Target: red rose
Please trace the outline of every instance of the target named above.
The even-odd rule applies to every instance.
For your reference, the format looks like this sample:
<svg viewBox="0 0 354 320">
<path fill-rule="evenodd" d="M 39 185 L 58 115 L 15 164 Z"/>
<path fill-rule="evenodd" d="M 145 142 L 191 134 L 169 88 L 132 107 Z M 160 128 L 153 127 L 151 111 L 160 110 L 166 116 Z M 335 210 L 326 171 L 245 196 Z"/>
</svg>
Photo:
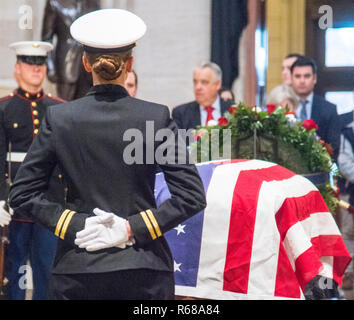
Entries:
<svg viewBox="0 0 354 320">
<path fill-rule="evenodd" d="M 267 108 L 267 113 L 270 114 L 273 112 L 274 112 L 274 111 L 277 107 L 277 106 L 273 104 L 269 104 L 265 107 Z"/>
<path fill-rule="evenodd" d="M 237 106 L 231 106 L 229 109 L 229 113 L 232 114 L 237 112 Z"/>
<path fill-rule="evenodd" d="M 318 125 L 311 119 L 306 119 L 308 120 L 304 120 L 303 125 L 304 128 L 308 131 L 312 130 L 313 129 L 318 130 Z"/>
<path fill-rule="evenodd" d="M 222 117 L 219 118 L 218 121 L 219 126 L 225 126 L 229 123 L 228 122 L 226 118 L 222 116 Z"/>
</svg>

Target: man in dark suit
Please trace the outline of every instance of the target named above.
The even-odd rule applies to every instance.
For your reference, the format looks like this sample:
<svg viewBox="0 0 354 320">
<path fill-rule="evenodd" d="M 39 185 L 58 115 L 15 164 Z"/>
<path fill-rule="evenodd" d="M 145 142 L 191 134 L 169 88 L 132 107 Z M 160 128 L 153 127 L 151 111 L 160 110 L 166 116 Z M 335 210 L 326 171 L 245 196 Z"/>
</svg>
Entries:
<svg viewBox="0 0 354 320">
<path fill-rule="evenodd" d="M 323 140 L 331 145 L 334 151 L 333 158 L 336 159 L 338 155 L 340 140 L 340 120 L 337 111 L 337 106 L 329 102 L 319 95 L 314 94 L 314 89 L 317 82 L 317 67 L 315 61 L 308 57 L 299 57 L 291 68 L 292 87 L 295 92 L 300 98 L 300 104 L 296 111 L 297 117 L 303 121 L 307 119 L 312 119 L 318 126 L 317 135 Z"/>
<path fill-rule="evenodd" d="M 193 75 L 193 81 L 195 101 L 191 102 L 175 107 L 172 112 L 172 117 L 180 129 L 193 129 L 200 125 L 207 125 L 208 121 L 213 120 L 217 121 L 229 108 L 233 102 L 221 100 L 218 93 L 221 88 L 222 71 L 219 66 L 214 63 L 208 62 L 202 64 L 195 69 Z"/>
</svg>

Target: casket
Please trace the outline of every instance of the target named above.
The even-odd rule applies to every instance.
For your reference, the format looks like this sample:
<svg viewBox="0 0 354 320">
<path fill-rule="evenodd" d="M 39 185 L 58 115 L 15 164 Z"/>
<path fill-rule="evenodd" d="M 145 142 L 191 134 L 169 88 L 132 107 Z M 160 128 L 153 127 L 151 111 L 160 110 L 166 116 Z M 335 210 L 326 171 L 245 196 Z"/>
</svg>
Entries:
<svg viewBox="0 0 354 320">
<path fill-rule="evenodd" d="M 232 160 L 230 161 L 215 161 L 198 164 L 197 167 L 203 182 L 207 198 L 207 205 L 206 209 L 187 220 L 165 234 L 173 255 L 175 276 L 175 292 L 178 296 L 206 299 L 303 299 L 306 286 L 319 275 L 326 279 L 319 286 L 328 289 L 341 283 L 343 274 L 351 259 L 334 219 L 316 186 L 310 180 L 275 163 L 261 160 Z M 159 173 L 156 178 L 155 195 L 158 205 L 170 196 L 163 173 Z"/>
</svg>

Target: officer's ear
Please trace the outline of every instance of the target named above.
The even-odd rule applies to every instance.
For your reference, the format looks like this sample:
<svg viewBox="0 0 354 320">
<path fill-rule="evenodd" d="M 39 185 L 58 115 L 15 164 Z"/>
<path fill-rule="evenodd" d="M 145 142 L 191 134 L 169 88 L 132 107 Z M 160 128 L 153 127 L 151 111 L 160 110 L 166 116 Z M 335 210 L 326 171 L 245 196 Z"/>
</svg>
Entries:
<svg viewBox="0 0 354 320">
<path fill-rule="evenodd" d="M 18 82 L 18 80 L 21 75 L 21 67 L 19 63 L 16 63 L 15 66 L 14 70 L 14 74 L 13 74 L 16 81 Z"/>
<path fill-rule="evenodd" d="M 132 72 L 133 65 L 134 59 L 132 55 L 126 62 L 126 71 L 128 72 Z"/>
<path fill-rule="evenodd" d="M 90 73 L 92 72 L 92 68 L 84 54 L 82 56 L 82 62 L 86 71 Z"/>
<path fill-rule="evenodd" d="M 19 63 L 16 63 L 15 66 L 14 71 L 15 73 L 19 73 L 20 71 L 20 67 Z"/>
</svg>

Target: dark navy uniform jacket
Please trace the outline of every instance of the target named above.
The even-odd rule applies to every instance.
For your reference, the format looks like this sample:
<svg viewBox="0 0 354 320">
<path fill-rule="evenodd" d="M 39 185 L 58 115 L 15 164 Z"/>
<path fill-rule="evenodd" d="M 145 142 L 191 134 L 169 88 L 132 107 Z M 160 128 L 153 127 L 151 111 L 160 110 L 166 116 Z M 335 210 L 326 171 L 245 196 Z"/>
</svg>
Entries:
<svg viewBox="0 0 354 320">
<path fill-rule="evenodd" d="M 43 91 L 33 95 L 19 88 L 8 96 L 0 99 L 0 200 L 7 200 L 8 194 L 8 186 L 6 182 L 8 175 L 8 164 L 7 160 L 11 160 L 11 181 L 14 181 L 15 176 L 21 163 L 20 158 L 27 152 L 33 140 L 38 134 L 41 122 L 48 106 L 64 102 L 63 100 L 43 93 Z M 51 181 L 51 197 L 58 199 L 64 197 L 64 189 L 60 173 L 57 169 Z M 28 213 L 23 210 L 16 210 L 14 214 L 13 220 L 28 222 L 33 221 Z M 9 145 L 11 142 L 11 155 L 9 155 Z"/>
<path fill-rule="evenodd" d="M 187 151 L 184 143 L 175 143 L 178 138 L 176 123 L 171 120 L 169 109 L 165 106 L 148 102 L 130 97 L 123 87 L 116 85 L 99 85 L 93 87 L 85 97 L 57 106 L 49 107 L 38 136 L 33 143 L 10 191 L 10 204 L 14 209 L 23 208 L 31 212 L 39 222 L 47 227 L 60 238 L 53 273 L 92 273 L 141 268 L 173 272 L 173 263 L 170 251 L 163 233 L 205 208 L 206 204 L 203 184 L 194 165 L 177 163 L 178 157 Z M 133 246 L 122 249 L 117 247 L 90 252 L 79 248 L 74 244 L 76 233 L 84 228 L 86 218 L 93 215 L 92 210 L 97 207 L 129 220 L 136 241 Z M 68 186 L 67 205 L 63 206 L 58 203 L 46 200 L 43 195 L 48 186 L 48 178 L 57 163 L 61 167 Z M 163 171 L 172 197 L 157 208 L 154 195 L 155 174 L 158 168 Z M 169 161 L 157 163 L 154 154 L 169 157 Z M 132 161 L 130 155 L 137 160 Z"/>
</svg>

